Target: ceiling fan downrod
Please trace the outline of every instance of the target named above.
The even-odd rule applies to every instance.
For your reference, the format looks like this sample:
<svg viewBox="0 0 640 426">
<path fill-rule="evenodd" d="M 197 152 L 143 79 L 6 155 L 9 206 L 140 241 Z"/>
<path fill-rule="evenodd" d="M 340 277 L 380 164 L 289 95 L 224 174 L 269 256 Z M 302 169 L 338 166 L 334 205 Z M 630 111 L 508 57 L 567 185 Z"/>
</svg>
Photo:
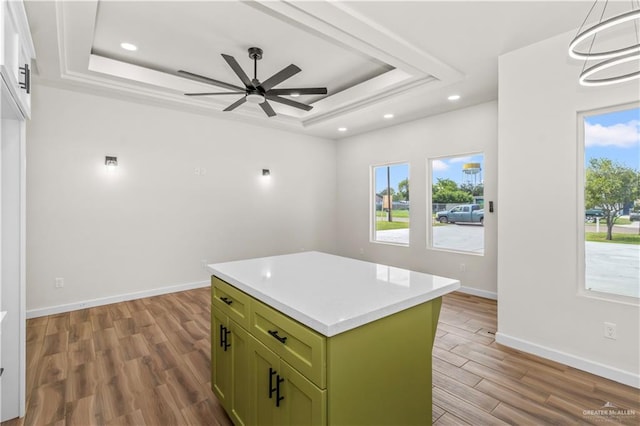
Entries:
<svg viewBox="0 0 640 426">
<path fill-rule="evenodd" d="M 258 81 L 257 80 L 257 61 L 261 59 L 262 59 L 263 50 L 257 47 L 250 47 L 248 50 L 249 57 L 254 60 L 254 80 Z"/>
</svg>

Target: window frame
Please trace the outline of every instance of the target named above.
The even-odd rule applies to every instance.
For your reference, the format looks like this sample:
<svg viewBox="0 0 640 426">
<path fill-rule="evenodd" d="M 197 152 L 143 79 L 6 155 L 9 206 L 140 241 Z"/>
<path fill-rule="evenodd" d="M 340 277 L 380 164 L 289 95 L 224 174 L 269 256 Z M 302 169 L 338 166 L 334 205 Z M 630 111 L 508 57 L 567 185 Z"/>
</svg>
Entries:
<svg viewBox="0 0 640 426">
<path fill-rule="evenodd" d="M 640 102 L 631 102 L 610 106 L 590 109 L 576 112 L 576 128 L 577 126 L 576 139 L 576 158 L 577 164 L 576 171 L 577 179 L 576 183 L 577 193 L 576 213 L 577 227 L 577 257 L 576 261 L 577 269 L 577 281 L 576 285 L 577 295 L 585 298 L 602 300 L 622 304 L 636 306 L 640 306 L 640 298 L 595 290 L 586 288 L 586 266 L 585 211 L 585 180 L 586 176 L 585 159 L 586 152 L 585 141 L 585 118 L 590 116 L 599 115 L 630 109 L 640 108 Z"/>
<path fill-rule="evenodd" d="M 409 206 L 409 218 L 408 237 L 407 243 L 401 243 L 386 241 L 381 241 L 376 239 L 376 222 L 377 220 L 375 204 L 376 194 L 376 182 L 375 169 L 381 167 L 387 167 L 401 165 L 406 165 L 408 170 L 407 173 L 407 178 L 411 183 L 411 166 L 410 161 L 407 160 L 403 161 L 397 161 L 374 164 L 370 165 L 370 179 L 369 202 L 369 208 L 368 206 L 370 222 L 369 220 L 369 243 L 381 244 L 399 247 L 410 247 L 411 243 L 411 206 Z M 411 192 L 410 185 L 409 187 L 409 195 Z"/>
<path fill-rule="evenodd" d="M 427 174 L 426 179 L 427 183 L 426 210 L 427 214 L 425 219 L 426 223 L 426 249 L 430 250 L 468 255 L 473 256 L 485 256 L 486 252 L 486 242 L 483 238 L 483 251 L 479 253 L 467 250 L 462 250 L 450 248 L 435 247 L 433 244 L 433 221 L 432 217 L 433 203 L 432 191 L 434 182 L 433 175 L 433 161 L 438 160 L 460 157 L 466 157 L 480 155 L 484 156 L 482 162 L 484 168 L 486 161 L 486 153 L 482 150 L 477 151 L 469 151 L 461 153 L 429 157 L 426 160 L 426 168 Z M 486 237 L 486 231 L 483 227 L 484 237 Z M 486 186 L 483 179 L 483 186 Z M 483 189 L 483 197 L 485 196 Z"/>
</svg>

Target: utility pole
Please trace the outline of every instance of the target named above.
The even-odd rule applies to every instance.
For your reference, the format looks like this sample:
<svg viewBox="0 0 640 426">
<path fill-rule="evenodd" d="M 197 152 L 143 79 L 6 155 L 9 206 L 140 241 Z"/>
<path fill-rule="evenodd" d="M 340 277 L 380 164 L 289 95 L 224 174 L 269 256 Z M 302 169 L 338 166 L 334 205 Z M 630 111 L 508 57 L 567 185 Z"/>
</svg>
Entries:
<svg viewBox="0 0 640 426">
<path fill-rule="evenodd" d="M 392 198 L 390 190 L 391 189 L 390 184 L 390 166 L 387 166 L 387 190 L 388 210 L 388 221 L 392 223 Z"/>
</svg>

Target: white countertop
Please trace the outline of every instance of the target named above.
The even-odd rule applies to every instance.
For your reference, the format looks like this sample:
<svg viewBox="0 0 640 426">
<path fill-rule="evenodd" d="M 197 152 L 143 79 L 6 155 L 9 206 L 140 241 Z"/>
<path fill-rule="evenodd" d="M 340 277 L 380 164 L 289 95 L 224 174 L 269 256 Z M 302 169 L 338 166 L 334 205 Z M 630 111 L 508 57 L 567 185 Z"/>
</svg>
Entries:
<svg viewBox="0 0 640 426">
<path fill-rule="evenodd" d="M 317 252 L 304 252 L 293 254 L 236 261 L 208 265 L 209 270 L 221 279 L 268 305 L 326 336 L 332 336 L 439 297 L 460 287 L 458 280 Z"/>
</svg>

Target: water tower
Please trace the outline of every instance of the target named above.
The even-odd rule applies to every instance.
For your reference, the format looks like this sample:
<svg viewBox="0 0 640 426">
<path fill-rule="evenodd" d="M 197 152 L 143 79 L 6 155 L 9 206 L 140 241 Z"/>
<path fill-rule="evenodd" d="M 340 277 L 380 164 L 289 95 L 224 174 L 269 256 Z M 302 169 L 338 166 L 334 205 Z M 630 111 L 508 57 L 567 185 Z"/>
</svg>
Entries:
<svg viewBox="0 0 640 426">
<path fill-rule="evenodd" d="M 462 169 L 463 175 L 463 179 L 465 183 L 471 183 L 475 186 L 482 182 L 481 169 L 481 163 L 464 163 Z"/>
</svg>

